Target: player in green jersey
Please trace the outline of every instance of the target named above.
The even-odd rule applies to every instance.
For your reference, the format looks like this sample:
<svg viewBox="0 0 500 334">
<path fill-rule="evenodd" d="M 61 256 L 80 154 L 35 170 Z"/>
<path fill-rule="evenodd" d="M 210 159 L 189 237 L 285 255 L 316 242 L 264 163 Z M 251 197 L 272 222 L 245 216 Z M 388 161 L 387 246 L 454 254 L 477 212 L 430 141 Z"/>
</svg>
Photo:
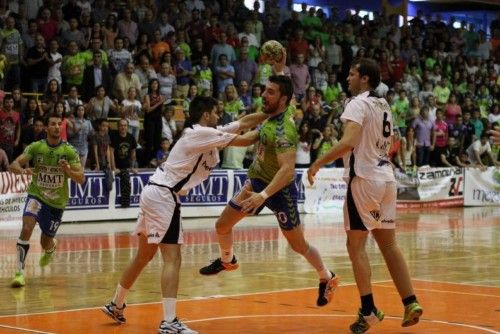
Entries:
<svg viewBox="0 0 500 334">
<path fill-rule="evenodd" d="M 39 263 L 42 267 L 48 265 L 52 259 L 57 243 L 54 237 L 61 222 L 63 211 L 68 201 L 68 177 L 81 185 L 84 181 L 84 173 L 79 160 L 79 156 L 74 147 L 60 139 L 62 118 L 53 114 L 46 118 L 47 138 L 30 144 L 24 151 L 10 166 L 10 171 L 16 174 L 32 175 L 32 181 L 27 190 L 28 194 L 23 215 L 23 226 L 16 245 L 17 251 L 17 271 L 12 282 L 12 287 L 21 287 L 25 285 L 24 271 L 26 255 L 29 249 L 29 240 L 37 221 L 42 231 L 40 242 L 44 252 L 40 259 Z M 30 160 L 32 168 L 23 168 Z"/>
<path fill-rule="evenodd" d="M 338 277 L 326 268 L 317 249 L 308 243 L 305 238 L 297 207 L 297 189 L 294 180 L 296 153 L 296 147 L 298 143 L 298 133 L 291 113 L 287 111 L 293 92 L 291 79 L 283 75 L 271 76 L 264 92 L 264 112 L 270 115 L 269 120 L 258 130 L 256 156 L 248 172 L 248 179 L 241 191 L 232 198 L 217 221 L 216 226 L 221 254 L 219 258 L 207 266 L 200 269 L 201 275 L 212 275 L 224 270 L 233 270 L 238 268 L 237 260 L 233 253 L 232 230 L 234 225 L 250 214 L 256 214 L 266 206 L 276 215 L 281 230 L 293 250 L 303 256 L 317 270 L 320 280 L 317 302 L 317 306 L 324 306 L 330 301 L 338 284 Z"/>
</svg>

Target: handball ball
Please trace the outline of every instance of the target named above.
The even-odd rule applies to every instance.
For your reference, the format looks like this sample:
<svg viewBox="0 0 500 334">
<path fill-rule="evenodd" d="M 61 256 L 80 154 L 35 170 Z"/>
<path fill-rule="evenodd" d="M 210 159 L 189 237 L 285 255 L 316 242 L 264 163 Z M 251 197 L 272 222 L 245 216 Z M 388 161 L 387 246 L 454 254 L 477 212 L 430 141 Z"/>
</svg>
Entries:
<svg viewBox="0 0 500 334">
<path fill-rule="evenodd" d="M 275 40 L 269 40 L 262 45 L 261 49 L 261 53 L 264 58 L 265 61 L 279 62 L 282 60 L 284 48 L 282 44 Z"/>
</svg>

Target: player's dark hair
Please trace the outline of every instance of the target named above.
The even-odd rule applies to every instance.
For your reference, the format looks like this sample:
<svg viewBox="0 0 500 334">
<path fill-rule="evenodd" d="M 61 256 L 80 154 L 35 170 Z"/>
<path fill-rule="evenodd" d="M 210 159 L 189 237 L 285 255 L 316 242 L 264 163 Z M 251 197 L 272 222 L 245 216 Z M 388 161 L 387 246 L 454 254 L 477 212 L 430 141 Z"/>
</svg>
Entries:
<svg viewBox="0 0 500 334">
<path fill-rule="evenodd" d="M 351 68 L 355 68 L 359 73 L 359 77 L 368 76 L 369 78 L 368 83 L 373 90 L 380 84 L 380 72 L 378 64 L 372 59 L 366 58 L 355 59 L 351 64 Z"/>
<path fill-rule="evenodd" d="M 274 75 L 269 78 L 269 82 L 276 84 L 279 86 L 280 94 L 284 95 L 288 98 L 287 99 L 286 103 L 288 104 L 290 101 L 293 95 L 293 88 L 291 79 L 287 76 L 283 75 Z"/>
<path fill-rule="evenodd" d="M 199 123 L 202 117 L 205 112 L 212 112 L 213 109 L 218 103 L 216 99 L 212 97 L 197 96 L 190 102 L 189 113 L 189 117 L 186 123 L 185 127 L 191 127 L 195 124 Z"/>
<path fill-rule="evenodd" d="M 58 115 L 57 113 L 53 112 L 51 113 L 50 113 L 45 117 L 44 121 L 44 125 L 47 126 L 48 126 L 50 118 L 57 118 L 61 119 L 63 118 L 62 115 Z"/>
</svg>

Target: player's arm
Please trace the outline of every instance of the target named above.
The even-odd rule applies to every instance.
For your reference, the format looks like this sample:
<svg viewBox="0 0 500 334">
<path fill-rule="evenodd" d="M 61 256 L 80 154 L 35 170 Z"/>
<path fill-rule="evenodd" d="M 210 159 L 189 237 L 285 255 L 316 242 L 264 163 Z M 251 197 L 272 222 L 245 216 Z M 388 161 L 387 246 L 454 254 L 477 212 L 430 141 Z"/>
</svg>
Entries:
<svg viewBox="0 0 500 334">
<path fill-rule="evenodd" d="M 9 171 L 15 174 L 21 175 L 23 174 L 32 175 L 32 171 L 31 168 L 25 168 L 21 167 L 24 166 L 29 162 L 31 158 L 28 154 L 24 153 L 19 156 L 11 163 L 9 167 Z"/>
<path fill-rule="evenodd" d="M 80 163 L 71 165 L 65 160 L 61 159 L 59 162 L 59 166 L 63 169 L 64 173 L 75 182 L 81 184 L 83 184 L 85 180 L 84 172 L 83 167 L 79 164 Z"/>
<path fill-rule="evenodd" d="M 250 129 L 254 128 L 259 124 L 265 121 L 269 116 L 267 114 L 260 112 L 256 113 L 252 114 L 246 115 L 239 119 L 238 121 L 240 125 L 240 130 Z"/>
<path fill-rule="evenodd" d="M 362 126 L 356 122 L 348 120 L 345 125 L 344 132 L 342 137 L 338 144 L 334 146 L 324 155 L 315 161 L 310 167 L 307 172 L 308 174 L 309 183 L 313 184 L 315 175 L 320 168 L 326 164 L 336 160 L 344 155 L 353 149 L 356 145 L 361 137 L 362 131 Z"/>
<path fill-rule="evenodd" d="M 249 146 L 253 144 L 258 140 L 259 136 L 259 131 L 255 130 L 245 133 L 246 134 L 236 136 L 228 145 L 229 146 L 233 146 L 244 147 Z"/>
</svg>

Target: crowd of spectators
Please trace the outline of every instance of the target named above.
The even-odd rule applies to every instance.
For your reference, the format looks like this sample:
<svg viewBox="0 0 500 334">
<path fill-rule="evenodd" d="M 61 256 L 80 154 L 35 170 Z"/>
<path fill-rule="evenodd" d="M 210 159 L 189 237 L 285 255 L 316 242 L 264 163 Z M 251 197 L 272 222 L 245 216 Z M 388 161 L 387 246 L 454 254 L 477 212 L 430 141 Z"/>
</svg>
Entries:
<svg viewBox="0 0 500 334">
<path fill-rule="evenodd" d="M 400 27 L 396 17 L 375 12 L 372 20 L 359 16 L 359 9 L 342 13 L 331 7 L 328 17 L 323 10 L 302 4 L 302 11 L 292 11 L 293 0 L 281 7 L 276 0 L 267 0 L 263 9 L 257 0 L 252 8 L 247 8 L 242 0 L 175 0 L 165 1 L 143 0 L 28 0 L 23 2 L 0 0 L 0 83 L 2 88 L 0 118 L 0 165 L 2 169 L 29 144 L 44 137 L 43 116 L 54 111 L 63 116 L 62 137 L 74 145 L 85 168 L 116 171 L 155 166 L 165 160 L 171 147 L 182 133 L 184 123 L 176 110 L 187 112 L 190 100 L 198 94 L 218 98 L 221 123 L 227 123 L 263 108 L 262 91 L 273 70 L 271 66 L 259 61 L 259 49 L 266 40 L 278 40 L 286 47 L 288 57 L 285 72 L 292 79 L 295 97 L 290 108 L 295 118 L 300 137 L 297 153 L 297 167 L 306 167 L 336 143 L 342 133 L 340 118 L 345 101 L 349 98 L 345 80 L 354 57 L 373 57 L 380 65 L 382 82 L 374 92 L 386 98 L 391 107 L 394 123 L 395 141 L 391 149 L 392 160 L 401 170 L 410 171 L 419 166 L 483 166 L 497 164 L 499 148 L 490 144 L 485 132 L 500 121 L 500 14 L 490 25 L 491 36 L 463 21 L 460 28 L 454 28 L 454 19 L 444 22 L 439 14 L 424 16 L 421 12 L 405 26 Z M 252 159 L 252 148 L 228 148 L 222 153 L 221 168 L 244 168 Z M 331 166 L 342 166 L 341 160 Z M 118 130 L 110 134 L 110 127 Z"/>
</svg>

